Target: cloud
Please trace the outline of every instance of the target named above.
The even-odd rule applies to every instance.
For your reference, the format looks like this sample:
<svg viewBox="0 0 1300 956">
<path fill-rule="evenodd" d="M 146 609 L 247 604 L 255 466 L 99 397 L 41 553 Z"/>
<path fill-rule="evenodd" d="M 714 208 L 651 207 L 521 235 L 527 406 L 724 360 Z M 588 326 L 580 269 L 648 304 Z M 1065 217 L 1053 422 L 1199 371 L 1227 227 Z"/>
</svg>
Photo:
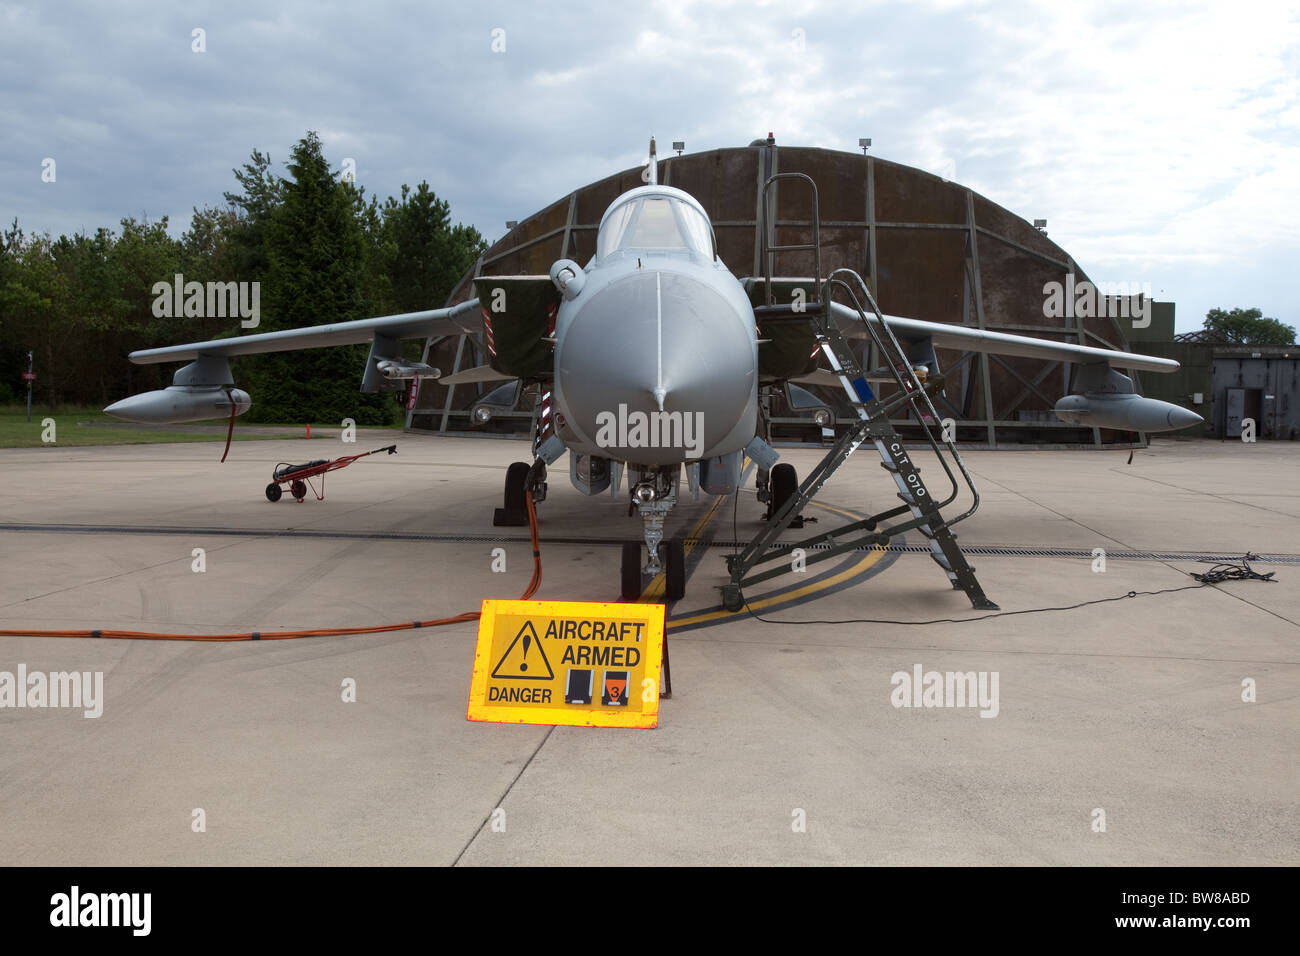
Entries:
<svg viewBox="0 0 1300 956">
<path fill-rule="evenodd" d="M 1180 328 L 1195 327 L 1208 307 L 1250 303 L 1295 325 L 1300 317 L 1288 270 L 1260 271 L 1260 262 L 1296 260 L 1300 248 L 1300 26 L 1294 13 L 1281 3 L 945 3 L 843 5 L 835 3 L 658 3 L 552 8 L 521 3 L 485 3 L 438 9 L 415 2 L 371 8 L 290 1 L 273 9 L 207 4 L 189 10 L 130 0 L 115 5 L 10 3 L 0 8 L 0 213 L 31 230 L 92 230 L 127 215 L 169 216 L 176 233 L 186 226 L 192 205 L 217 204 L 254 147 L 281 161 L 308 128 L 319 131 L 332 164 L 355 158 L 359 183 L 382 198 L 422 179 L 488 237 L 586 183 L 642 162 L 648 135 L 685 140 L 690 151 L 742 145 L 772 130 L 780 143 L 856 150 L 859 136 L 872 136 L 874 154 L 951 177 L 1026 218 L 1047 217 L 1051 235 L 1098 279 L 1150 282 L 1179 303 Z M 58 160 L 58 183 L 41 183 L 41 159 Z M 207 53 L 191 53 L 191 30 L 205 29 Z"/>
</svg>

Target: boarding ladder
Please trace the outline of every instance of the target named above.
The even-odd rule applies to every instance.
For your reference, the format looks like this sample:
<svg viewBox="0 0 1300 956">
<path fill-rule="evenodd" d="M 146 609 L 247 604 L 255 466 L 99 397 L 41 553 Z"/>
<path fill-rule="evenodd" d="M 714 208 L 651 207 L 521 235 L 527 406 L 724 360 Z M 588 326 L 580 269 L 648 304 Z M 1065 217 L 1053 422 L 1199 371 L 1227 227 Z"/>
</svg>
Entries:
<svg viewBox="0 0 1300 956">
<path fill-rule="evenodd" d="M 964 590 L 975 609 L 999 609 L 984 593 L 971 566 L 958 546 L 952 527 L 977 511 L 979 493 L 953 442 L 941 433 L 937 440 L 933 430 L 941 420 L 929 394 L 942 386 L 942 376 L 928 377 L 924 385 L 861 275 L 848 268 L 837 269 L 821 280 L 820 223 L 815 182 L 803 173 L 779 173 L 766 179 L 761 195 L 760 218 L 776 220 L 775 207 L 769 207 L 768 192 L 782 178 L 805 183 L 811 192 L 811 243 L 776 245 L 764 222 L 760 222 L 761 262 L 765 287 L 764 303 L 754 309 L 760 322 L 813 322 L 820 347 L 858 419 L 838 440 L 787 501 L 773 513 L 743 550 L 726 558 L 731 580 L 721 589 L 724 608 L 735 611 L 744 606 L 744 588 L 792 571 L 790 553 L 801 548 L 805 566 L 859 550 L 887 546 L 891 539 L 915 528 L 928 540 L 931 556 L 957 590 Z M 796 542 L 775 543 L 835 472 L 865 442 L 872 442 L 896 485 L 901 505 Z M 772 270 L 778 253 L 812 251 L 814 259 L 813 295 L 805 302 L 776 303 Z M 922 479 L 920 469 L 890 420 L 897 412 L 914 416 L 951 489 L 940 501 Z M 856 355 L 841 330 L 840 322 L 860 323 L 885 363 L 899 392 L 883 400 L 874 394 Z M 940 511 L 955 502 L 961 490 L 952 464 L 973 496 L 970 508 L 949 520 Z M 837 294 L 848 304 L 836 303 Z"/>
</svg>

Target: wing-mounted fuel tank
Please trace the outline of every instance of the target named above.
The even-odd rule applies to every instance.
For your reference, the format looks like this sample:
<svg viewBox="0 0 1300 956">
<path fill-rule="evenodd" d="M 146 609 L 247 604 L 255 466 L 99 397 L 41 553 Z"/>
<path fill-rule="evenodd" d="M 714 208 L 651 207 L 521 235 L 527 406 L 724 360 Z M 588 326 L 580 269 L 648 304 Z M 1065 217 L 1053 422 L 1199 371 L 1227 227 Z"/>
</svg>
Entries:
<svg viewBox="0 0 1300 956">
<path fill-rule="evenodd" d="M 1066 396 L 1055 403 L 1055 412 L 1060 419 L 1069 424 L 1130 431 L 1153 432 L 1172 431 L 1194 425 L 1204 420 L 1196 413 L 1171 403 L 1135 395 L 1131 378 L 1111 369 L 1105 361 L 1080 366 L 1073 387 L 1079 393 Z"/>
<path fill-rule="evenodd" d="M 473 280 L 483 317 L 490 366 L 498 372 L 522 379 L 545 377 L 553 371 L 553 344 L 551 340 L 560 294 L 549 275 L 533 276 L 480 276 Z"/>
<path fill-rule="evenodd" d="M 235 415 L 244 414 L 251 406 L 251 399 L 247 392 L 234 387 L 228 361 L 223 357 L 202 356 L 176 372 L 170 387 L 129 397 L 105 407 L 105 413 L 127 421 L 152 424 L 172 424 L 230 417 L 233 403 Z"/>
</svg>

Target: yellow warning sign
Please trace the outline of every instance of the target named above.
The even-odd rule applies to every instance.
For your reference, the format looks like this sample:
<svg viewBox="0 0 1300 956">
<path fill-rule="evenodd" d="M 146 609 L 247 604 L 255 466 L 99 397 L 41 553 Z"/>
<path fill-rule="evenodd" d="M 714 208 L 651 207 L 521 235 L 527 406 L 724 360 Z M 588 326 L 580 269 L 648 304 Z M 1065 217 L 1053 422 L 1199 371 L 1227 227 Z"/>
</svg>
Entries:
<svg viewBox="0 0 1300 956">
<path fill-rule="evenodd" d="M 666 609 L 660 604 L 637 604 L 487 600 L 483 601 L 467 717 L 479 721 L 647 728 L 657 727 L 660 673 Z"/>
</svg>

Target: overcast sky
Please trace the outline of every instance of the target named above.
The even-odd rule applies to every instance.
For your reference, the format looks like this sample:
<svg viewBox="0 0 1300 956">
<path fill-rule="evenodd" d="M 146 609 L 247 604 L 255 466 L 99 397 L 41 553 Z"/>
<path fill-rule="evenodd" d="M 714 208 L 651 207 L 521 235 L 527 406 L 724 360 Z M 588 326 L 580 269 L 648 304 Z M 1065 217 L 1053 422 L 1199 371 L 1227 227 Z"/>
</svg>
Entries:
<svg viewBox="0 0 1300 956">
<path fill-rule="evenodd" d="M 1294 326 L 1300 318 L 1300 5 L 1268 2 L 963 3 L 951 2 L 598 3 L 594 5 L 517 3 L 286 3 L 0 2 L 0 214 L 31 232 L 93 231 L 127 216 L 169 217 L 174 235 L 185 230 L 192 206 L 218 203 L 255 146 L 280 163 L 309 128 L 319 132 L 332 165 L 354 158 L 358 183 L 381 199 L 423 179 L 451 205 L 453 219 L 474 224 L 488 239 L 578 187 L 644 160 L 647 138 L 684 139 L 689 152 L 742 145 L 773 130 L 779 144 L 856 150 L 859 136 L 871 136 L 876 156 L 945 174 L 1026 219 L 1047 218 L 1049 234 L 1097 281 L 1149 283 L 1156 298 L 1176 301 L 1179 331 L 1199 328 L 1209 307 L 1255 307 Z M 55 159 L 56 182 L 42 182 L 44 159 Z M 194 52 L 194 29 L 203 29 L 206 52 Z"/>
</svg>

